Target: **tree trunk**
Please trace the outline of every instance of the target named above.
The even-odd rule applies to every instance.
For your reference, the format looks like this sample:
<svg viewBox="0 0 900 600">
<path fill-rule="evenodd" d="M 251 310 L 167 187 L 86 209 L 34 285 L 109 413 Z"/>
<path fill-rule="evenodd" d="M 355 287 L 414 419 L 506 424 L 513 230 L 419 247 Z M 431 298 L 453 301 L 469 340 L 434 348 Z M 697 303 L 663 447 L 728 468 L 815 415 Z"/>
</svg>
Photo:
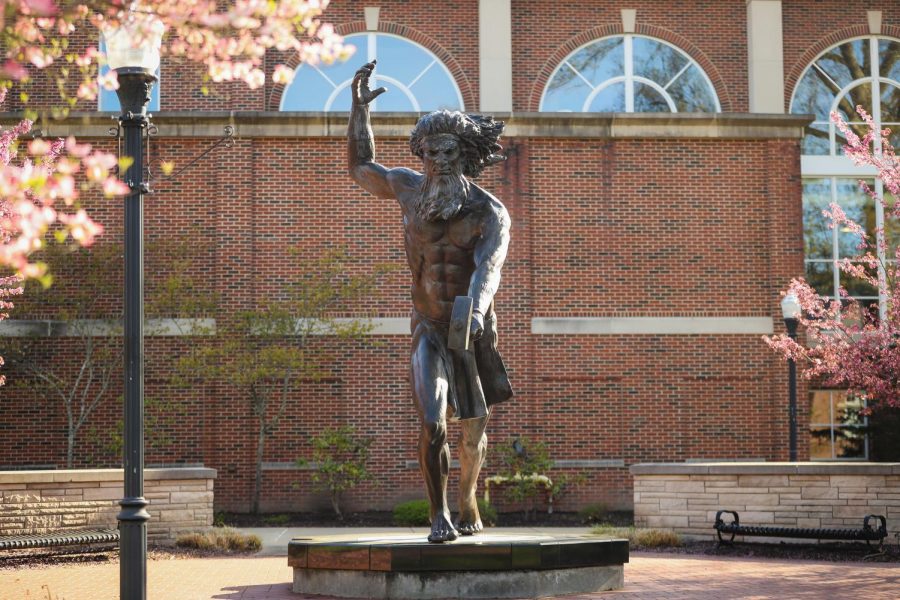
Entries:
<svg viewBox="0 0 900 600">
<path fill-rule="evenodd" d="M 336 492 L 332 492 L 331 497 L 331 501 L 332 507 L 336 515 L 339 520 L 343 520 L 343 516 L 340 507 L 340 495 Z"/>
<path fill-rule="evenodd" d="M 67 448 L 66 469 L 73 469 L 74 457 L 75 432 L 70 426 L 67 437 Z"/>
<path fill-rule="evenodd" d="M 266 438 L 265 427 L 265 421 L 264 416 L 259 419 L 258 445 L 256 455 L 255 480 L 252 504 L 252 514 L 259 514 L 260 508 L 261 487 L 262 473 L 262 465 L 264 454 L 265 436 Z"/>
</svg>

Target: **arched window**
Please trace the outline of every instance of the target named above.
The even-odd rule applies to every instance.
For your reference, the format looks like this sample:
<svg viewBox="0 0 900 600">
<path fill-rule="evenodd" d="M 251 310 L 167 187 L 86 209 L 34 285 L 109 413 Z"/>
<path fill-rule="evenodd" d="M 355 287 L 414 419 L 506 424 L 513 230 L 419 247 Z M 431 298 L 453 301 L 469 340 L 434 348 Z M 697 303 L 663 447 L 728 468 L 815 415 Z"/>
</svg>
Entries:
<svg viewBox="0 0 900 600">
<path fill-rule="evenodd" d="M 462 96 L 449 70 L 435 55 L 423 47 L 405 38 L 381 33 L 365 33 L 345 36 L 345 41 L 357 47 L 357 52 L 351 60 L 331 65 L 303 65 L 297 69 L 294 79 L 283 92 L 280 111 L 349 111 L 351 100 L 350 85 L 355 72 L 363 63 L 377 59 L 379 63 L 369 83 L 372 89 L 382 86 L 387 87 L 389 92 L 378 97 L 372 104 L 372 110 L 379 111 L 423 112 L 440 109 L 463 110 Z"/>
<path fill-rule="evenodd" d="M 557 67 L 551 76 L 541 98 L 540 110 L 546 112 L 719 112 L 721 108 L 710 80 L 698 64 L 682 51 L 662 41 L 638 35 L 627 34 L 595 40 L 569 54 Z"/>
<path fill-rule="evenodd" d="M 821 53 L 805 70 L 793 93 L 790 112 L 797 114 L 813 114 L 816 120 L 807 128 L 802 143 L 801 169 L 803 178 L 803 196 L 806 278 L 821 294 L 838 298 L 841 285 L 864 304 L 881 303 L 882 314 L 885 308 L 884 298 L 879 299 L 877 290 L 863 281 L 851 279 L 834 266 L 834 261 L 859 255 L 856 236 L 839 228 L 830 229 L 822 211 L 832 202 L 839 204 L 849 216 L 865 228 L 873 241 L 877 230 L 883 230 L 888 250 L 880 258 L 893 263 L 895 249 L 900 242 L 900 227 L 891 219 L 886 220 L 884 206 L 861 190 L 858 182 L 864 179 L 890 208 L 895 200 L 874 177 L 874 169 L 856 166 L 843 155 L 844 137 L 830 120 L 830 113 L 836 110 L 860 135 L 867 130 L 855 107 L 860 105 L 871 115 L 879 128 L 891 127 L 893 146 L 900 146 L 900 41 L 873 36 L 867 36 L 842 42 Z"/>
<path fill-rule="evenodd" d="M 113 90 L 107 90 L 100 86 L 98 93 L 98 110 L 101 111 L 121 112 L 121 108 L 117 93 Z M 155 112 L 160 110 L 160 90 L 161 86 L 160 75 L 160 68 L 157 68 L 156 75 L 157 81 L 153 86 L 151 92 L 151 98 L 147 110 L 150 112 Z M 104 75 L 109 72 L 109 67 L 103 64 L 99 69 L 99 74 Z M 99 47 L 100 52 L 106 52 L 105 43 L 101 36 Z"/>
</svg>

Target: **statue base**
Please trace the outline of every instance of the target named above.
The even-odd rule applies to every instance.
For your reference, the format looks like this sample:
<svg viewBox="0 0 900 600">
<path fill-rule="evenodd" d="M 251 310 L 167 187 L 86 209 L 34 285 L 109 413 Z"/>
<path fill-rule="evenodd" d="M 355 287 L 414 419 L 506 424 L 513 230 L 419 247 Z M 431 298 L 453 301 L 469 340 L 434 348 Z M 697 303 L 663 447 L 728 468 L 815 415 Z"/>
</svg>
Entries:
<svg viewBox="0 0 900 600">
<path fill-rule="evenodd" d="M 293 592 L 353 598 L 409 599 L 468 598 L 533 598 L 621 589 L 624 584 L 624 563 L 628 562 L 628 542 L 624 540 L 600 540 L 586 536 L 557 536 L 533 534 L 482 534 L 463 537 L 451 543 L 430 544 L 424 535 L 396 534 L 326 536 L 310 538 L 296 538 L 289 543 L 288 562 L 294 570 Z"/>
</svg>

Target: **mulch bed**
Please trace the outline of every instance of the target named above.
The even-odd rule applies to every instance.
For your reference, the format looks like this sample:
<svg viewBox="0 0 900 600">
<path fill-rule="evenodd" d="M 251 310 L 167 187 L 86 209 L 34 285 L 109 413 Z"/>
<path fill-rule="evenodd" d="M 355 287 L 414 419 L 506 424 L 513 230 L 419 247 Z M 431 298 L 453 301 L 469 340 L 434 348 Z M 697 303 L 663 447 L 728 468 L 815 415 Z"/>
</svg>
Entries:
<svg viewBox="0 0 900 600">
<path fill-rule="evenodd" d="M 223 513 L 217 516 L 226 526 L 239 527 L 269 527 L 273 526 L 296 527 L 395 527 L 392 513 L 387 511 L 370 511 L 345 514 L 343 520 L 337 519 L 333 513 L 325 512 L 286 513 L 274 515 L 262 515 Z M 578 513 L 572 512 L 556 512 L 549 514 L 543 511 L 527 514 L 522 512 L 500 513 L 496 526 L 511 527 L 580 527 L 593 525 Z M 632 512 L 608 512 L 604 519 L 604 523 L 620 526 L 632 525 L 633 519 Z"/>
<path fill-rule="evenodd" d="M 891 544 L 885 543 L 884 550 L 879 553 L 876 545 L 868 547 L 863 543 L 831 542 L 818 544 L 814 543 L 736 543 L 728 545 L 710 541 L 686 542 L 682 547 L 673 547 L 631 550 L 634 552 L 645 552 L 728 557 L 826 561 L 831 562 L 884 562 L 895 563 L 900 562 L 900 550 L 897 543 Z"/>
</svg>

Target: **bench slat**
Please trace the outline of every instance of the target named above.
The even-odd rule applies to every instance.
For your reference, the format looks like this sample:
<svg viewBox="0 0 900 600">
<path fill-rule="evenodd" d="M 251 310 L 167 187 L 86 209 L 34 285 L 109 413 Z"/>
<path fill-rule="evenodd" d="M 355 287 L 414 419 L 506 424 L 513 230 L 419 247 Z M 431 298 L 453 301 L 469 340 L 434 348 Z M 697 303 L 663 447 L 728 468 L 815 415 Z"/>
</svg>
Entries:
<svg viewBox="0 0 900 600">
<path fill-rule="evenodd" d="M 94 529 L 92 530 L 76 530 L 43 534 L 30 534 L 11 536 L 0 536 L 0 550 L 23 549 L 45 547 L 119 542 L 119 531 L 114 529 Z"/>
</svg>

